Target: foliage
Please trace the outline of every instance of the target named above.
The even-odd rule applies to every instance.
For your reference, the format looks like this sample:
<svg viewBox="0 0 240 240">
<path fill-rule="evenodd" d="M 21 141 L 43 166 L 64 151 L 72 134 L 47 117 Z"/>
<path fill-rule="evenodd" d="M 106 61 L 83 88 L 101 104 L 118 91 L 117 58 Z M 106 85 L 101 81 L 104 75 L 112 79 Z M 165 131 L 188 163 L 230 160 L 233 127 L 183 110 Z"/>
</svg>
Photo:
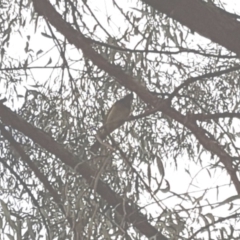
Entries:
<svg viewBox="0 0 240 240">
<path fill-rule="evenodd" d="M 7 106 L 17 110 L 18 115 L 50 136 L 78 158 L 79 166 L 86 161 L 97 173 L 96 179 L 89 185 L 83 177 L 52 154 L 19 131 L 10 127 L 6 128 L 60 197 L 59 202 L 55 202 L 51 193 L 3 135 L 0 149 L 1 235 L 13 239 L 48 239 L 95 239 L 146 239 L 129 222 L 127 216 L 122 216 L 95 192 L 98 181 L 103 181 L 115 192 L 125 200 L 131 202 L 141 214 L 146 214 L 149 222 L 170 239 L 233 239 L 239 237 L 238 214 L 239 200 L 225 168 L 214 152 L 207 151 L 188 128 L 160 111 L 145 115 L 143 114 L 154 109 L 135 95 L 132 115 L 125 124 L 111 134 L 107 142 L 118 147 L 112 152 L 104 144 L 96 155 L 89 151 L 90 147 L 96 140 L 95 136 L 107 111 L 116 100 L 130 93 L 110 75 L 96 66 L 80 51 L 72 45 L 45 20 L 35 12 L 30 0 L 29 1 L 1 1 L 0 19 L 1 33 L 1 96 L 7 98 Z M 170 99 L 172 108 L 184 115 L 195 118 L 198 126 L 204 130 L 208 139 L 218 142 L 224 151 L 232 157 L 234 166 L 239 170 L 239 117 L 240 101 L 238 96 L 240 90 L 239 61 L 235 54 L 186 28 L 176 21 L 141 2 L 109 1 L 95 1 L 59 0 L 51 2 L 56 10 L 61 13 L 64 20 L 90 40 L 93 48 L 112 64 L 132 76 L 136 82 L 145 87 L 154 95 L 163 100 Z M 225 114 L 222 118 L 212 114 Z"/>
</svg>

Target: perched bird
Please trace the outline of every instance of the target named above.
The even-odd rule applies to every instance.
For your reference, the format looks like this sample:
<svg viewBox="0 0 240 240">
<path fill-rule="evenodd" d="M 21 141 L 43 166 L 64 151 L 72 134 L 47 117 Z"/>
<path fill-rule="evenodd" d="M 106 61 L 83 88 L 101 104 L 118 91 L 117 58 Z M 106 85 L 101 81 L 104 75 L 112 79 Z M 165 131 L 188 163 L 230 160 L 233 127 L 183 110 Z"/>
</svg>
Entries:
<svg viewBox="0 0 240 240">
<path fill-rule="evenodd" d="M 133 95 L 132 93 L 127 95 L 123 98 L 114 103 L 112 107 L 109 110 L 103 122 L 103 126 L 98 130 L 97 137 L 98 137 L 102 140 L 106 138 L 108 134 L 109 134 L 122 125 L 126 120 L 129 116 L 131 112 L 131 107 L 133 99 Z M 92 146 L 90 150 L 95 153 L 98 149 L 100 145 L 99 141 L 96 141 Z"/>
</svg>

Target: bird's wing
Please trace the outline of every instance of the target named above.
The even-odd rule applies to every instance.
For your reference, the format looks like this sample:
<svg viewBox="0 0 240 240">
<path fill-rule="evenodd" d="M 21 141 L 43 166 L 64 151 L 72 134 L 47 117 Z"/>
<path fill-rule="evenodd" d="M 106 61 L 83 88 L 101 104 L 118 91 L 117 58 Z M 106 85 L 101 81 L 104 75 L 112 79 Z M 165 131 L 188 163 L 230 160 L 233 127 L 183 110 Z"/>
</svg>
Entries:
<svg viewBox="0 0 240 240">
<path fill-rule="evenodd" d="M 100 129 L 97 134 L 101 139 L 105 139 L 107 136 L 109 134 L 122 125 L 126 120 L 130 114 L 133 97 L 133 93 L 126 95 L 125 97 L 118 101 L 114 103 L 112 107 L 110 108 L 106 117 L 104 121 L 104 124 Z M 96 141 L 92 146 L 90 150 L 95 153 L 100 146 L 100 145 L 99 141 Z"/>
</svg>

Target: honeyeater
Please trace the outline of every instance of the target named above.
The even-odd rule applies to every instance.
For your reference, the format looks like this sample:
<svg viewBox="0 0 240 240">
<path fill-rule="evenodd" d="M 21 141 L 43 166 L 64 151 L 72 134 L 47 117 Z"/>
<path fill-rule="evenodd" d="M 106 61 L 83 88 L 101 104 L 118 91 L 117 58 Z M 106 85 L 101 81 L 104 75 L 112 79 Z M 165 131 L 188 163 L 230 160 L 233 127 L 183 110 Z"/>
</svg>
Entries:
<svg viewBox="0 0 240 240">
<path fill-rule="evenodd" d="M 130 93 L 123 98 L 114 103 L 107 113 L 107 114 L 103 122 L 103 125 L 99 130 L 97 134 L 102 140 L 106 138 L 106 136 L 122 125 L 126 120 L 129 116 L 131 112 L 131 107 L 133 99 L 133 93 Z M 91 150 L 92 152 L 96 152 L 100 146 L 100 145 L 99 141 L 97 141 L 92 145 Z"/>
</svg>

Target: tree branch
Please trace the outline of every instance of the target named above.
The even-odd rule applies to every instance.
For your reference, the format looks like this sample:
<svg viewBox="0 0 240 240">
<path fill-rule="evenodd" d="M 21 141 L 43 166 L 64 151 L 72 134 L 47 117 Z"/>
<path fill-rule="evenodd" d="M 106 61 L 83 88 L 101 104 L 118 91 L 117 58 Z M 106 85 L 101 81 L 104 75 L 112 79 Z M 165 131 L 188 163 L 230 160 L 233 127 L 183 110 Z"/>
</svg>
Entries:
<svg viewBox="0 0 240 240">
<path fill-rule="evenodd" d="M 222 9 L 217 7 L 213 5 L 200 0 L 142 0 L 142 1 L 160 12 L 161 12 L 181 23 L 181 24 L 186 26 L 193 31 L 195 31 L 201 35 L 215 42 L 236 53 L 240 56 L 240 22 L 233 16 Z"/>
<path fill-rule="evenodd" d="M 204 79 L 208 80 L 210 78 L 220 76 L 224 74 L 226 74 L 235 71 L 240 70 L 240 66 L 238 64 L 237 66 L 231 67 L 224 70 L 222 70 L 214 72 L 207 73 L 196 77 L 191 77 L 186 80 L 175 89 L 169 96 L 169 101 L 171 101 L 174 96 L 176 96 L 179 91 L 185 87 L 199 80 L 203 80 Z"/>
<path fill-rule="evenodd" d="M 240 113 L 236 113 L 226 112 L 225 113 L 221 113 L 209 114 L 191 114 L 191 117 L 196 120 L 203 121 L 211 119 L 228 118 L 239 118 L 240 120 Z"/>
<path fill-rule="evenodd" d="M 65 216 L 65 212 L 63 208 L 60 204 L 61 200 L 61 196 L 54 190 L 44 174 L 40 172 L 36 165 L 32 162 L 30 158 L 25 152 L 20 145 L 11 135 L 0 122 L 0 127 L 1 133 L 9 142 L 10 144 L 13 148 L 20 156 L 23 162 L 25 162 L 28 166 L 35 174 L 39 180 L 49 192 L 52 196 L 56 204 L 60 206 L 60 208 L 64 214 Z"/>
<path fill-rule="evenodd" d="M 64 149 L 62 145 L 58 143 L 50 136 L 43 131 L 35 127 L 28 123 L 22 118 L 0 103 L 0 115 L 1 121 L 23 133 L 28 137 L 51 153 L 55 155 L 64 163 L 74 169 L 85 178 L 88 184 L 92 187 L 92 183 L 97 175 L 97 172 L 92 169 L 86 162 L 79 164 L 80 160 L 75 156 L 68 151 Z M 136 228 L 143 234 L 148 237 L 157 236 L 156 240 L 168 240 L 165 236 L 158 232 L 152 225 L 148 223 L 146 216 L 136 210 L 136 208 L 132 204 L 121 197 L 117 194 L 106 184 L 99 179 L 96 188 L 96 192 L 110 205 L 121 215 L 127 214 L 126 219 Z"/>
<path fill-rule="evenodd" d="M 81 49 L 86 57 L 90 59 L 93 63 L 101 69 L 105 71 L 110 75 L 114 77 L 120 84 L 124 86 L 130 90 L 135 92 L 144 102 L 151 105 L 155 108 L 167 115 L 176 121 L 180 123 L 190 130 L 195 136 L 203 147 L 212 153 L 217 155 L 224 166 L 226 170 L 230 176 L 233 183 L 239 195 L 240 193 L 240 183 L 237 176 L 236 172 L 232 165 L 231 156 L 225 152 L 221 145 L 219 145 L 216 141 L 212 141 L 209 137 L 205 135 L 205 131 L 197 125 L 195 121 L 181 114 L 174 109 L 170 108 L 168 101 L 160 100 L 149 91 L 142 85 L 138 82 L 131 76 L 127 74 L 123 71 L 119 67 L 109 63 L 107 60 L 96 52 L 94 50 L 91 46 L 91 42 L 83 36 L 83 34 L 73 29 L 71 25 L 67 22 L 62 19 L 62 17 L 47 0 L 33 0 L 34 7 L 37 12 L 42 15 L 61 33 L 67 38 L 70 43 L 74 44 L 76 48 Z M 190 0 L 179 0 L 177 1 L 182 2 L 188 3 Z M 161 2 L 168 3 L 165 0 L 158 1 L 156 2 Z M 199 1 L 191 1 L 189 2 L 198 2 L 197 6 L 199 5 Z M 176 3 L 176 0 L 167 1 Z M 238 44 L 240 53 L 240 44 L 239 46 L 240 38 Z M 190 12 L 193 10 L 189 7 Z M 199 15 L 199 12 L 195 13 Z M 224 34 L 228 35 L 227 32 Z"/>
</svg>

